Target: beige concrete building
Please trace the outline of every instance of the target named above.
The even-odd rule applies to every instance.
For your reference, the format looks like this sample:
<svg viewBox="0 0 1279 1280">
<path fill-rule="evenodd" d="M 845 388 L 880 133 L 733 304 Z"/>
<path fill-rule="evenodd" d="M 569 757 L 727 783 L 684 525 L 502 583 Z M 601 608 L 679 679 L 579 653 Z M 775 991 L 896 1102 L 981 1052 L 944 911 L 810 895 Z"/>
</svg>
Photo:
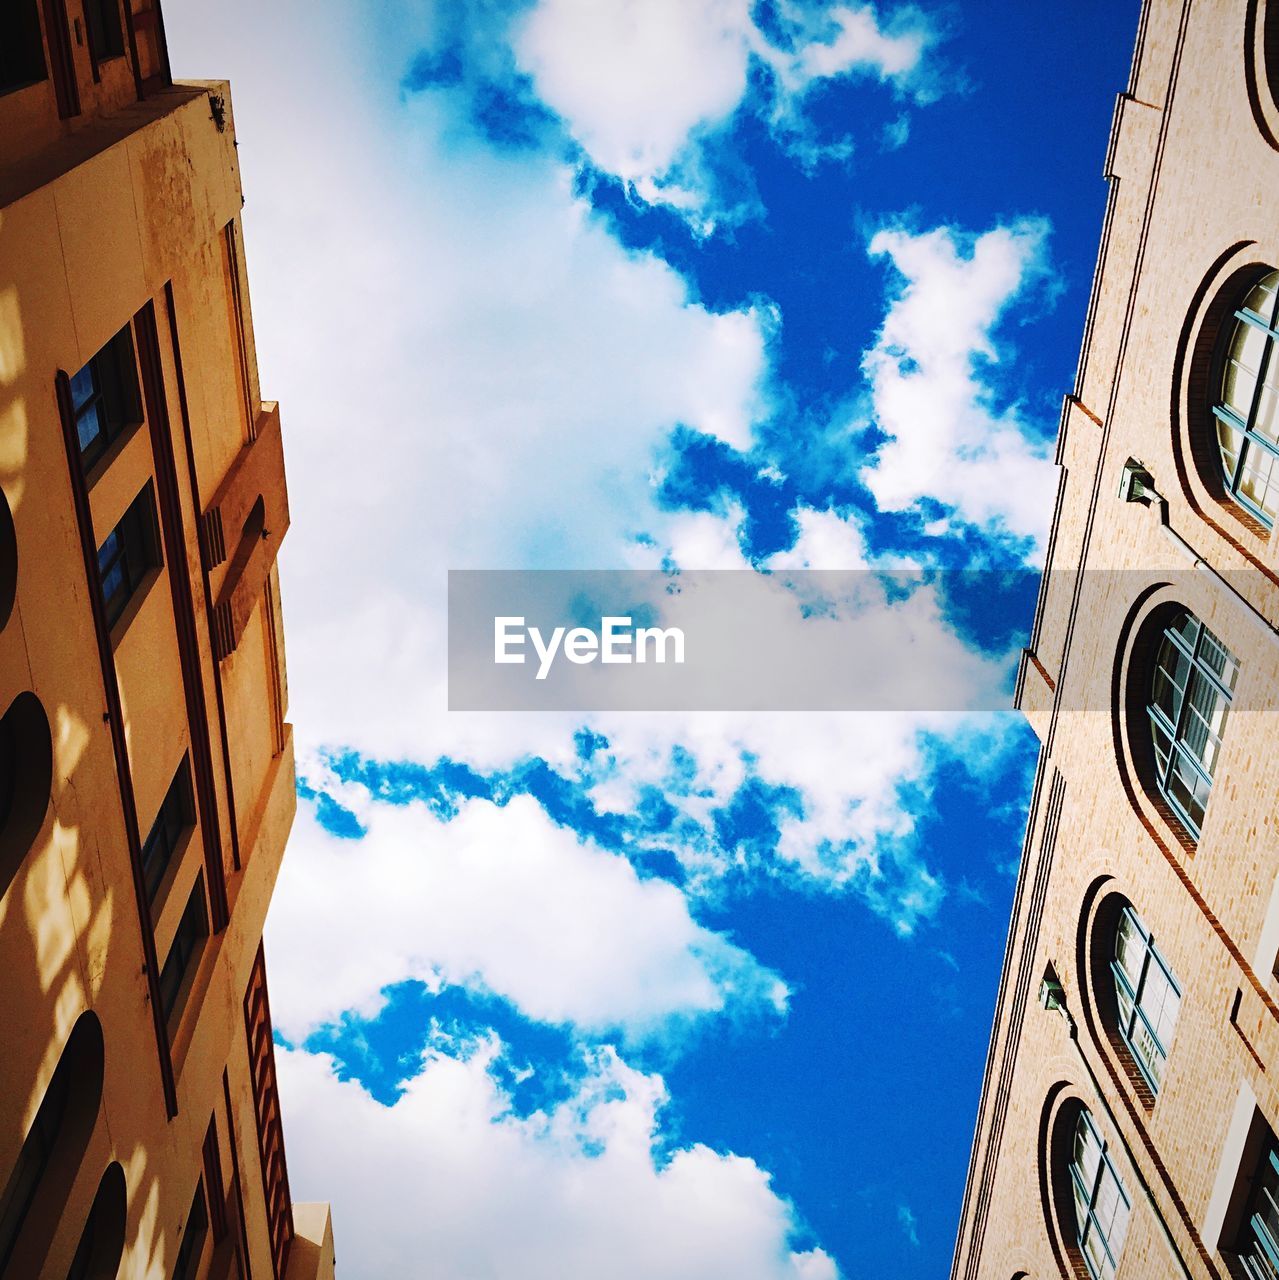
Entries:
<svg viewBox="0 0 1279 1280">
<path fill-rule="evenodd" d="M 1110 192 L 1075 390 L 1064 403 L 1057 454 L 1060 482 L 1046 573 L 1017 696 L 1042 745 L 952 1275 L 955 1280 L 1078 1277 L 1271 1279 L 1279 1274 L 1279 536 L 1279 355 L 1276 350 L 1279 249 L 1279 4 L 1274 0 L 1146 0 L 1129 85 L 1118 100 L 1105 170 Z"/>
<path fill-rule="evenodd" d="M 228 85 L 171 82 L 158 0 L 6 0 L 0 7 L 0 1277 L 305 1280 L 334 1274 L 327 1206 L 290 1202 L 260 936 L 296 803 L 275 558 L 289 521 L 278 408 L 260 397 L 239 219 L 242 204 Z"/>
</svg>

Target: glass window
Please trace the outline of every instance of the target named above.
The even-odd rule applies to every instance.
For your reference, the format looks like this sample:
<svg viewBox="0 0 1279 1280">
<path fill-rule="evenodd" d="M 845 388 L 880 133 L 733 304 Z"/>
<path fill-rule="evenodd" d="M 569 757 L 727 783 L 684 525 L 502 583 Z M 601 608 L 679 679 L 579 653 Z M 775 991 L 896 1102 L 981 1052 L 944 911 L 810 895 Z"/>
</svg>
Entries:
<svg viewBox="0 0 1279 1280">
<path fill-rule="evenodd" d="M 208 933 L 208 920 L 202 873 L 197 879 L 161 970 L 159 982 L 162 1009 L 166 1019 L 172 1015 L 182 993 L 186 976 L 193 963 L 198 957 Z"/>
<path fill-rule="evenodd" d="M 184 758 L 170 785 L 156 818 L 142 848 L 142 862 L 145 883 L 149 900 L 153 901 L 182 836 L 194 823 L 194 809 L 188 761 Z"/>
<path fill-rule="evenodd" d="M 1239 670 L 1238 660 L 1195 615 L 1184 609 L 1164 631 L 1156 661 L 1148 707 L 1158 787 L 1194 839 L 1199 837 Z"/>
<path fill-rule="evenodd" d="M 1070 1169 L 1079 1248 L 1093 1280 L 1113 1280 L 1121 1253 L 1128 1223 L 1130 1201 L 1090 1113 L 1086 1109 L 1081 1112 L 1076 1128 Z"/>
<path fill-rule="evenodd" d="M 128 427 L 142 421 L 135 360 L 130 327 L 126 324 L 70 381 L 71 397 L 83 468 L 87 470 Z"/>
<path fill-rule="evenodd" d="M 196 1190 L 181 1241 L 173 1274 L 173 1280 L 195 1280 L 208 1226 L 208 1214 L 202 1180 L 197 1181 Z"/>
<path fill-rule="evenodd" d="M 113 1162 L 106 1170 L 100 1182 L 66 1280 L 107 1280 L 117 1275 L 124 1244 L 127 1192 L 123 1171 L 119 1163 Z"/>
<path fill-rule="evenodd" d="M 161 563 L 152 491 L 149 483 L 133 502 L 98 550 L 98 560 L 101 588 L 109 626 L 115 623 L 149 571 Z"/>
<path fill-rule="evenodd" d="M 1253 1186 L 1245 1216 L 1239 1250 L 1244 1272 L 1250 1280 L 1279 1280 L 1279 1150 L 1272 1139 L 1264 1153 L 1253 1181 Z"/>
<path fill-rule="evenodd" d="M 1155 946 L 1152 936 L 1132 909 L 1124 906 L 1116 933 L 1112 971 L 1116 987 L 1119 1029 L 1134 1059 L 1151 1088 L 1157 1092 L 1160 1086 L 1180 1006 L 1181 991 L 1170 968 Z"/>
<path fill-rule="evenodd" d="M 1279 510 L 1279 364 L 1274 355 L 1277 331 L 1276 308 L 1279 303 L 1279 272 L 1272 272 L 1252 286 L 1235 315 L 1225 346 L 1219 394 L 1213 409 L 1217 422 L 1217 440 L 1227 490 L 1246 510 L 1270 526 Z"/>
<path fill-rule="evenodd" d="M 36 0 L 9 0 L 0 6 L 0 95 L 44 80 L 47 75 Z"/>
<path fill-rule="evenodd" d="M 18 1239 L 20 1231 L 38 1191 L 62 1127 L 70 1097 L 71 1071 L 62 1069 L 61 1064 L 52 1079 L 29 1132 L 24 1142 L 0 1204 L 0 1273 L 5 1269 Z"/>
<path fill-rule="evenodd" d="M 99 1110 L 103 1076 L 103 1043 L 100 1023 L 95 1015 L 86 1011 L 77 1019 L 0 1195 L 0 1275 L 8 1277 L 17 1275 L 17 1259 L 25 1253 L 23 1274 L 30 1272 L 32 1250 L 43 1232 L 51 1230 L 63 1213 L 70 1184 L 60 1177 L 48 1179 L 51 1168 L 63 1169 L 77 1167 L 88 1143 Z"/>
<path fill-rule="evenodd" d="M 96 64 L 115 57 L 124 56 L 124 41 L 118 0 L 84 0 L 84 9 L 88 31 L 91 56 Z"/>
</svg>

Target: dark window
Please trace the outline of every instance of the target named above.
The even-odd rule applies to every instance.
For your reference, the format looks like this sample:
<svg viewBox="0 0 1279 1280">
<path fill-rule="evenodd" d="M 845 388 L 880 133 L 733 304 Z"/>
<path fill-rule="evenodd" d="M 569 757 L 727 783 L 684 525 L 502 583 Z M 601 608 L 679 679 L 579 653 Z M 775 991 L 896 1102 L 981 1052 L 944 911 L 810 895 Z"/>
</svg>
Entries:
<svg viewBox="0 0 1279 1280">
<path fill-rule="evenodd" d="M 152 489 L 149 483 L 133 502 L 98 550 L 98 562 L 101 588 L 109 626 L 115 623 L 149 571 L 161 564 L 161 560 Z"/>
<path fill-rule="evenodd" d="M 98 63 L 124 55 L 124 42 L 119 9 L 117 0 L 84 0 L 84 9 L 88 30 L 90 51 L 93 62 Z"/>
<path fill-rule="evenodd" d="M 208 1228 L 208 1216 L 202 1178 L 197 1185 L 178 1253 L 172 1280 L 195 1280 L 199 1262 Z"/>
<path fill-rule="evenodd" d="M 115 1280 L 123 1250 L 127 1201 L 127 1192 L 123 1170 L 118 1163 L 113 1162 L 102 1176 L 66 1280 Z"/>
<path fill-rule="evenodd" d="M 33 1275 L 64 1213 L 75 1172 L 79 1167 L 99 1113 L 103 1078 L 103 1042 L 101 1026 L 93 1012 L 86 1011 L 77 1018 L 0 1196 L 0 1276 Z"/>
<path fill-rule="evenodd" d="M 135 359 L 130 327 L 126 325 L 70 380 L 71 397 L 83 466 L 88 469 L 126 428 L 142 420 Z"/>
<path fill-rule="evenodd" d="M 1148 711 L 1151 724 L 1157 782 L 1161 792 L 1194 839 L 1199 837 L 1239 670 L 1238 660 L 1194 614 L 1182 609 L 1164 631 L 1156 662 Z"/>
<path fill-rule="evenodd" d="M 5 0 L 0 6 L 0 95 L 44 80 L 47 75 L 37 8 L 37 0 Z"/>
<path fill-rule="evenodd" d="M 1239 1246 L 1240 1260 L 1248 1280 L 1275 1280 L 1279 1275 L 1279 1150 L 1272 1139 L 1268 1144 L 1253 1179 Z"/>
<path fill-rule="evenodd" d="M 208 920 L 202 873 L 197 879 L 177 929 L 167 957 L 160 973 L 159 984 L 162 1008 L 166 1018 L 171 1016 L 178 1002 L 186 975 L 201 951 L 203 942 L 208 934 Z"/>
<path fill-rule="evenodd" d="M 19 1155 L 0 1204 L 0 1274 L 6 1269 L 24 1222 L 33 1202 L 51 1158 L 66 1115 L 70 1094 L 72 1072 L 60 1064 L 52 1079 Z"/>
<path fill-rule="evenodd" d="M 19 758 L 15 727 L 7 715 L 0 722 L 0 831 L 4 828 L 12 808 L 17 789 Z"/>
<path fill-rule="evenodd" d="M 161 805 L 159 812 L 142 848 L 143 873 L 149 900 L 154 901 L 157 891 L 182 836 L 194 823 L 194 809 L 188 761 L 184 758 Z"/>
<path fill-rule="evenodd" d="M 1237 312 L 1224 352 L 1219 396 L 1212 409 L 1217 421 L 1218 445 L 1226 486 L 1232 497 L 1269 527 L 1279 510 L 1279 364 L 1274 355 L 1279 332 L 1276 308 L 1279 303 L 1279 272 L 1272 272 L 1252 286 Z"/>
</svg>

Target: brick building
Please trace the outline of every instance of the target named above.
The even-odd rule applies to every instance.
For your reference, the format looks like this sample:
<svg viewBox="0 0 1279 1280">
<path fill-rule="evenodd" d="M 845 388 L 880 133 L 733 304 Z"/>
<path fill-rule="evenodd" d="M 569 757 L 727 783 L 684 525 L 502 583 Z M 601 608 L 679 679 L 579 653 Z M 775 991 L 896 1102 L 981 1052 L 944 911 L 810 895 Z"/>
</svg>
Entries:
<svg viewBox="0 0 1279 1280">
<path fill-rule="evenodd" d="M 309 1280 L 334 1273 L 328 1207 L 290 1202 L 260 936 L 296 803 L 275 558 L 289 521 L 278 408 L 260 397 L 240 230 L 241 195 L 228 86 L 171 81 L 158 0 L 6 0 L 0 7 L 0 1277 Z"/>
<path fill-rule="evenodd" d="M 1279 4 L 1274 0 L 1146 0 L 1128 88 L 1118 99 L 1105 167 L 1110 192 L 1074 394 L 1065 399 L 1058 442 L 1059 488 L 1044 583 L 1018 682 L 1018 703 L 1040 739 L 1041 750 L 952 1274 L 953 1280 L 1117 1276 L 1122 1280 L 1279 1276 L 1279 533 L 1279 410 L 1276 302 L 1279 262 Z"/>
</svg>

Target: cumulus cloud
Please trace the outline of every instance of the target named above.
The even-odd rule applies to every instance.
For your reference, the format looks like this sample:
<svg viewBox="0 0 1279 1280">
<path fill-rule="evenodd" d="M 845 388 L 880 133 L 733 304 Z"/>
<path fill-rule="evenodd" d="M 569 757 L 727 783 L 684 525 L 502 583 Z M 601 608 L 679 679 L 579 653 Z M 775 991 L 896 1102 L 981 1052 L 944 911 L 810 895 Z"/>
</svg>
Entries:
<svg viewBox="0 0 1279 1280">
<path fill-rule="evenodd" d="M 668 1036 L 703 1015 L 774 1016 L 785 1012 L 789 993 L 783 980 L 721 934 L 698 925 L 680 888 L 660 879 L 641 880 L 630 863 L 556 824 L 526 795 L 501 806 L 473 799 L 449 822 L 417 802 L 398 806 L 370 801 L 349 785 L 341 795 L 367 828 L 362 839 L 338 838 L 323 828 L 305 804 L 299 814 L 269 920 L 276 1024 L 295 1039 L 350 1010 L 368 1018 L 379 1010 L 383 986 L 413 977 L 436 989 L 447 983 L 506 998 L 528 1019 L 566 1025 L 584 1033 L 620 1032 L 632 1041 Z M 342 947 L 332 946 L 333 931 L 315 923 L 341 919 Z"/>
<path fill-rule="evenodd" d="M 492 1038 L 452 1053 L 430 1048 L 401 1097 L 389 1108 L 373 1100 L 356 1082 L 340 1082 L 327 1056 L 277 1050 L 293 1196 L 330 1198 L 341 1232 L 342 1273 L 356 1280 L 406 1275 L 406 1259 L 430 1259 L 429 1273 L 460 1280 L 518 1276 L 525 1280 L 602 1276 L 620 1280 L 838 1280 L 839 1270 L 826 1252 L 804 1245 L 796 1211 L 753 1160 L 698 1144 L 670 1147 L 660 1138 L 661 1112 L 668 1099 L 662 1077 L 635 1071 L 610 1049 L 596 1051 L 584 1081 L 570 1098 L 548 1111 L 520 1118 L 488 1069 L 502 1046 Z"/>
<path fill-rule="evenodd" d="M 916 13 L 887 25 L 870 4 L 815 10 L 798 2 L 778 5 L 776 27 L 768 34 L 756 22 L 752 0 L 539 0 L 515 32 L 515 52 L 541 100 L 557 113 L 596 167 L 625 181 L 642 199 L 679 208 L 705 229 L 732 212 L 707 176 L 703 145 L 741 109 L 754 109 L 771 121 L 784 144 L 796 143 L 810 159 L 818 154 L 803 119 L 803 98 L 815 84 L 856 74 L 868 75 L 906 90 L 918 76 L 923 55 L 934 37 Z M 763 85 L 751 82 L 752 63 L 768 72 Z M 840 139 L 831 153 L 846 155 L 850 144 Z"/>
<path fill-rule="evenodd" d="M 1048 445 L 1039 438 L 1020 405 L 998 406 L 986 372 L 1001 359 L 994 332 L 1010 304 L 1044 276 L 1046 225 L 1024 220 L 971 238 L 945 226 L 920 234 L 897 228 L 880 230 L 870 241 L 870 255 L 888 260 L 901 280 L 876 342 L 864 359 L 876 425 L 889 436 L 860 474 L 882 511 L 905 511 L 927 501 L 946 509 L 938 533 L 949 518 L 1032 541 L 1037 550 L 1046 534 L 1053 481 Z"/>
</svg>

